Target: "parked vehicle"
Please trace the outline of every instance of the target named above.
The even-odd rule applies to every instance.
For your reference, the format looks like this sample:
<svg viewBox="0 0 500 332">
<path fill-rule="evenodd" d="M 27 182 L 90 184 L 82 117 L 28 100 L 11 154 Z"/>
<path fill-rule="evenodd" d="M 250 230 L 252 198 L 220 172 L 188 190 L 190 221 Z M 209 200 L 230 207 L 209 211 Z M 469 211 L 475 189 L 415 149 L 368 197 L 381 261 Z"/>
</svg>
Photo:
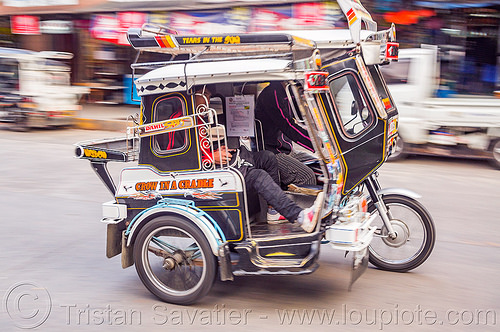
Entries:
<svg viewBox="0 0 500 332">
<path fill-rule="evenodd" d="M 8 92 L 4 90 L 0 95 L 0 122 L 4 122 L 12 124 L 14 128 L 21 129 L 25 129 L 25 124 L 27 120 L 29 109 L 24 107 L 26 104 L 26 100 L 21 96 L 17 94 Z"/>
<path fill-rule="evenodd" d="M 70 67 L 61 61 L 73 58 L 71 53 L 57 52 L 36 52 L 20 49 L 0 48 L 0 93 L 1 99 L 0 122 L 10 122 L 17 128 L 56 126 L 66 126 L 72 124 L 77 111 L 81 109 L 79 102 L 82 95 L 90 92 L 87 87 L 70 86 Z"/>
<path fill-rule="evenodd" d="M 288 34 L 262 34 L 183 36 L 166 33 L 169 29 L 159 28 L 154 34 L 152 26 L 128 30 L 129 41 L 137 50 L 167 53 L 167 61 L 152 63 L 135 63 L 132 68 L 150 70 L 135 81 L 141 101 L 141 113 L 135 125 L 128 128 L 126 137 L 76 143 L 76 156 L 89 162 L 115 199 L 103 204 L 103 220 L 107 225 L 107 257 L 121 255 L 123 268 L 135 265 L 138 274 L 147 289 L 164 301 L 180 304 L 191 304 L 207 294 L 217 276 L 225 282 L 241 275 L 297 275 L 311 273 L 317 269 L 321 244 L 328 244 L 334 249 L 348 253 L 352 261 L 351 284 L 365 271 L 369 261 L 380 269 L 402 272 L 416 268 L 430 256 L 435 242 L 435 230 L 431 216 L 417 200 L 418 195 L 408 190 L 383 188 L 377 181 L 377 171 L 395 147 L 398 113 L 380 73 L 379 65 L 395 57 L 394 27 L 377 33 L 375 23 L 358 1 L 338 0 L 349 19 L 351 37 L 335 46 L 336 54 L 324 62 L 314 42 Z M 317 153 L 319 174 L 316 187 L 297 187 L 285 193 L 299 205 L 306 207 L 320 195 L 320 221 L 310 234 L 295 224 L 269 225 L 264 218 L 268 205 L 247 188 L 241 171 L 227 164 L 219 165 L 203 157 L 206 152 L 218 153 L 208 134 L 216 128 L 222 140 L 229 144 L 231 123 L 220 121 L 229 114 L 241 116 L 237 124 L 252 127 L 253 104 L 260 84 L 272 81 L 286 82 L 286 91 L 294 112 L 303 119 Z M 196 105 L 194 91 L 209 84 L 215 86 L 210 107 Z M 107 162 L 138 162 L 123 169 L 117 185 L 107 170 Z M 362 20 L 371 30 L 370 41 L 360 41 L 360 29 Z M 190 55 L 187 60 L 172 60 L 171 55 Z M 231 107 L 238 98 L 242 107 Z M 255 126 L 257 141 L 259 127 Z M 342 30 L 339 40 L 346 35 Z"/>
<path fill-rule="evenodd" d="M 500 98 L 493 96 L 459 95 L 452 91 L 446 86 L 440 85 L 440 71 L 437 47 L 425 47 L 416 49 L 404 49 L 400 50 L 399 62 L 385 66 L 382 70 L 392 95 L 398 106 L 400 117 L 398 148 L 392 158 L 402 158 L 410 154 L 433 154 L 450 156 L 484 158 L 489 159 L 493 166 L 500 169 Z"/>
</svg>

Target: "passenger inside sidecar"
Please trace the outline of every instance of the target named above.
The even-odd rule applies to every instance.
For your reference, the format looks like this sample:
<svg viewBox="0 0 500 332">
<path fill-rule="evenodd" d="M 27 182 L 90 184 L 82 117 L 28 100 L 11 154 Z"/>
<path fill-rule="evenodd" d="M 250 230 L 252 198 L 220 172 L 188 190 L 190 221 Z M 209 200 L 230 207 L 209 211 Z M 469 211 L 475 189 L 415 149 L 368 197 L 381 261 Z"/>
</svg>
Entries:
<svg viewBox="0 0 500 332">
<path fill-rule="evenodd" d="M 201 155 L 202 150 L 198 151 L 199 147 L 205 145 L 201 124 L 206 122 L 208 126 L 224 125 L 226 129 L 226 139 L 229 146 L 233 147 L 240 142 L 244 143 L 249 150 L 257 151 L 262 150 L 269 150 L 265 140 L 267 134 L 263 132 L 263 121 L 256 118 L 255 112 L 257 96 L 262 89 L 262 83 L 223 83 L 215 85 L 196 87 L 189 92 L 174 92 L 144 96 L 142 110 L 142 124 L 153 124 L 166 120 L 177 119 L 182 120 L 187 116 L 197 115 L 197 121 L 200 125 L 197 131 L 193 128 L 152 135 L 141 140 L 141 152 L 139 164 L 150 165 L 163 172 L 174 171 L 203 169 L 203 159 Z M 209 103 L 209 107 L 198 107 L 203 97 Z M 302 135 L 308 139 L 306 130 L 300 127 Z M 262 114 L 267 110 L 261 110 Z M 299 113 L 294 109 L 295 114 Z M 196 92 L 197 88 L 201 89 Z"/>
<path fill-rule="evenodd" d="M 259 83 L 245 84 L 222 83 L 224 84 L 196 86 L 188 92 L 174 92 L 158 95 L 143 96 L 142 123 L 151 122 L 152 127 L 164 120 L 172 120 L 177 119 L 178 123 L 167 122 L 171 125 L 178 125 L 181 129 L 151 136 L 141 139 L 141 153 L 139 159 L 139 164 L 152 166 L 161 172 L 185 172 L 197 171 L 202 172 L 222 168 L 237 167 L 242 173 L 246 172 L 239 168 L 246 159 L 238 154 L 239 159 L 234 158 L 236 149 L 242 144 L 244 149 L 265 157 L 275 159 L 275 154 L 264 150 L 257 151 L 259 145 L 265 148 L 265 141 L 255 145 L 250 138 L 254 138 L 256 130 L 254 113 L 256 96 L 259 89 Z M 253 220 L 261 221 L 266 218 L 267 205 L 257 193 L 255 189 L 247 185 L 247 206 L 249 217 Z M 305 196 L 303 191 L 300 195 L 288 192 L 288 196 L 293 198 L 287 210 L 294 219 L 302 209 L 296 202 L 303 206 L 310 206 L 319 192 L 319 190 L 309 190 Z M 231 157 L 226 160 L 215 162 L 222 156 L 220 150 L 209 137 L 210 130 L 216 128 L 223 128 L 220 146 L 224 145 Z M 192 115 L 198 126 L 194 128 L 182 129 L 182 123 Z M 274 182 L 280 183 L 278 170 L 274 170 L 276 174 L 266 169 L 268 163 L 257 168 L 267 170 Z M 251 162 L 260 164 L 262 159 L 255 157 Z"/>
</svg>

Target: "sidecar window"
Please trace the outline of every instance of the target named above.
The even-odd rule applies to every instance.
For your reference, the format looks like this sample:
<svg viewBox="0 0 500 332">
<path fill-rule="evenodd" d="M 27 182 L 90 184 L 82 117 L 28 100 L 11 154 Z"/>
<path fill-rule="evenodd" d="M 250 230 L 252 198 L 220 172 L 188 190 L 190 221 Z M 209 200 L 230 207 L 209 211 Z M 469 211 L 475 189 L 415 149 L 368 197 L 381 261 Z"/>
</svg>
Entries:
<svg viewBox="0 0 500 332">
<path fill-rule="evenodd" d="M 329 83 L 331 93 L 337 110 L 337 114 L 341 126 L 345 135 L 350 138 L 357 136 L 372 124 L 374 120 L 374 115 L 369 107 L 362 89 L 355 75 L 354 75 L 349 72 L 333 79 Z"/>
<path fill-rule="evenodd" d="M 378 66 L 369 66 L 368 68 L 376 87 L 377 92 L 381 101 L 384 106 L 386 112 L 390 112 L 395 110 L 394 103 L 390 94 L 386 86 L 383 81 L 383 77 Z"/>
<path fill-rule="evenodd" d="M 187 144 L 187 130 L 180 130 L 178 131 L 155 135 L 153 139 L 153 148 L 154 152 L 164 155 L 167 154 L 175 153 L 185 148 Z M 176 96 L 169 97 L 165 97 L 158 100 L 153 107 L 153 122 L 172 119 L 186 115 L 186 107 L 180 98 Z"/>
</svg>

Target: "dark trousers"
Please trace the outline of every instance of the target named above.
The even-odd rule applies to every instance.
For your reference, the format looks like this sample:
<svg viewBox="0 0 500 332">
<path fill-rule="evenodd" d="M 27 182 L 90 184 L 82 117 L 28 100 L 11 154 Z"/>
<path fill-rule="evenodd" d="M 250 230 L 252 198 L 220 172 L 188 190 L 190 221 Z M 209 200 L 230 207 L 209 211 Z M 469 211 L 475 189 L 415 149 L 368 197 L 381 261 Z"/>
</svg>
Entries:
<svg viewBox="0 0 500 332">
<path fill-rule="evenodd" d="M 243 166 L 239 169 L 242 173 L 245 179 L 246 186 L 254 190 L 265 199 L 268 204 L 272 206 L 282 215 L 291 222 L 295 221 L 302 209 L 290 199 L 286 195 L 279 186 L 278 164 L 275 156 L 272 152 L 266 151 L 250 152 L 242 147 L 240 156 L 254 166 Z"/>
<path fill-rule="evenodd" d="M 311 168 L 310 168 L 295 157 L 295 153 L 293 151 L 289 154 L 281 153 L 276 154 L 276 158 L 277 160 L 280 177 L 282 183 L 287 186 L 290 184 L 301 185 L 316 185 L 316 178 L 315 174 Z"/>
</svg>

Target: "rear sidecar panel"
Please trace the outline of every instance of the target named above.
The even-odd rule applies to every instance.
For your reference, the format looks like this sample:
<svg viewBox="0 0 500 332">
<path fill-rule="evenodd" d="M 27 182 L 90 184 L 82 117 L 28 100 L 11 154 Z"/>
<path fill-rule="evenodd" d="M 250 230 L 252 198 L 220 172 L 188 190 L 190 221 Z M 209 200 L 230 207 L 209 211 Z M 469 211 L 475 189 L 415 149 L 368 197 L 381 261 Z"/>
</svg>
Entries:
<svg viewBox="0 0 500 332">
<path fill-rule="evenodd" d="M 243 239 L 244 233 L 243 221 L 246 217 L 244 188 L 239 176 L 236 172 L 229 170 L 202 172 L 162 173 L 150 167 L 141 167 L 127 168 L 122 171 L 116 197 L 119 201 L 128 205 L 128 217 L 132 218 L 140 212 L 156 204 L 157 199 L 164 197 L 187 199 L 194 201 L 196 206 L 211 215 L 218 223 L 226 237 L 230 241 L 237 241 Z"/>
<path fill-rule="evenodd" d="M 151 165 L 161 171 L 176 171 L 199 170 L 202 166 L 198 145 L 198 134 L 196 128 L 186 129 L 186 130 L 145 137 L 141 139 L 140 146 L 139 165 Z M 174 119 L 194 113 L 191 106 L 191 102 L 186 95 L 179 93 L 166 93 L 146 96 L 142 98 L 143 102 L 141 113 L 142 123 L 150 123 L 162 120 Z"/>
</svg>

